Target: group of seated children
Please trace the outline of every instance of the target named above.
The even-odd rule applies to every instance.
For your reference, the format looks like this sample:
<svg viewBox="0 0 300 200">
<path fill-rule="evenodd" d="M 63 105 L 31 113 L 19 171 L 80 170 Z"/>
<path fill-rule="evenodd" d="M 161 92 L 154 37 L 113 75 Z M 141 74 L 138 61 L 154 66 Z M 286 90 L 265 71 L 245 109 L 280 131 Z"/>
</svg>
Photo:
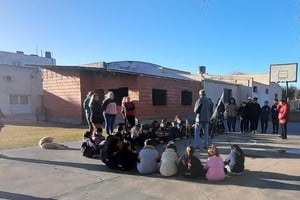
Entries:
<svg viewBox="0 0 300 200">
<path fill-rule="evenodd" d="M 111 169 L 126 170 L 131 170 L 135 169 L 142 174 L 148 174 L 155 173 L 159 171 L 161 175 L 168 177 L 180 174 L 185 177 L 204 177 L 209 181 L 220 181 L 225 179 L 226 173 L 229 173 L 237 175 L 242 174 L 244 170 L 244 162 L 245 160 L 243 152 L 237 144 L 231 145 L 231 151 L 224 162 L 219 155 L 217 147 L 213 145 L 208 150 L 208 158 L 204 166 L 202 164 L 200 160 L 194 154 L 194 149 L 191 145 L 186 147 L 185 153 L 181 158 L 179 155 L 175 144 L 172 140 L 167 144 L 161 156 L 155 148 L 153 140 L 149 138 L 144 140 L 144 145 L 138 154 L 135 150 L 132 150 L 131 142 L 122 134 L 109 135 L 106 139 L 102 136 L 102 129 L 98 129 L 92 136 L 90 132 L 86 132 L 85 137 L 86 146 L 84 156 L 91 157 L 98 155 L 103 162 Z"/>
<path fill-rule="evenodd" d="M 128 127 L 123 123 L 118 124 L 118 125 L 112 134 L 120 138 L 120 140 L 125 140 L 123 139 L 130 141 L 131 144 L 133 149 L 140 148 L 144 146 L 144 141 L 147 139 L 152 139 L 154 143 L 167 143 L 167 141 L 179 139 L 184 137 L 183 129 L 182 128 L 182 124 L 178 116 L 177 117 L 175 121 L 171 122 L 167 121 L 164 117 L 160 123 L 156 120 L 153 121 L 152 124 L 139 124 L 139 123 L 132 127 Z"/>
</svg>

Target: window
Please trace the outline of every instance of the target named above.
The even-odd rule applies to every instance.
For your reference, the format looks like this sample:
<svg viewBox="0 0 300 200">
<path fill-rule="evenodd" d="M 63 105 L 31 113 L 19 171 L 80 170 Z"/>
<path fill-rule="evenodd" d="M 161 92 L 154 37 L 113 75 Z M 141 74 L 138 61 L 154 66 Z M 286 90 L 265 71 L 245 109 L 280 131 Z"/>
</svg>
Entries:
<svg viewBox="0 0 300 200">
<path fill-rule="evenodd" d="M 10 95 L 9 97 L 9 101 L 11 105 L 19 105 L 17 104 L 28 105 L 29 103 L 29 96 L 27 95 Z"/>
<path fill-rule="evenodd" d="M 229 103 L 230 101 L 231 96 L 232 98 L 232 89 L 224 89 L 224 103 Z"/>
<path fill-rule="evenodd" d="M 276 92 L 274 95 L 275 100 L 276 99 L 278 99 L 278 94 Z"/>
<path fill-rule="evenodd" d="M 257 93 L 257 86 L 253 86 L 253 93 Z"/>
<path fill-rule="evenodd" d="M 122 87 L 124 88 L 113 89 L 109 90 L 112 91 L 114 94 L 114 99 L 116 103 L 116 104 L 120 106 L 122 101 L 122 98 L 126 96 L 128 96 L 128 87 Z"/>
<path fill-rule="evenodd" d="M 181 105 L 192 105 L 192 92 L 190 91 L 185 90 L 181 92 Z"/>
<path fill-rule="evenodd" d="M 152 89 L 152 102 L 153 106 L 160 106 L 167 105 L 167 92 L 166 90 L 156 89 Z"/>
<path fill-rule="evenodd" d="M 29 103 L 28 100 L 28 96 L 23 95 L 21 96 L 20 97 L 20 104 L 28 104 Z"/>
<path fill-rule="evenodd" d="M 269 94 L 269 89 L 265 89 L 265 94 Z"/>
<path fill-rule="evenodd" d="M 18 96 L 16 95 L 10 95 L 9 98 L 10 104 L 14 105 L 17 104 L 18 104 L 19 100 L 18 101 Z"/>
</svg>

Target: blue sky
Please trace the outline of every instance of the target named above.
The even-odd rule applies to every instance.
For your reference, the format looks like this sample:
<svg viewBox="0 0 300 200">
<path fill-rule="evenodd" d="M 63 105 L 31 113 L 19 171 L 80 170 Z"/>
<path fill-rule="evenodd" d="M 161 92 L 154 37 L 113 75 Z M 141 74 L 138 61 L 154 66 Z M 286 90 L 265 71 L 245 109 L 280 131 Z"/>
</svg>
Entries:
<svg viewBox="0 0 300 200">
<path fill-rule="evenodd" d="M 235 72 L 252 73 L 268 73 L 270 64 L 300 62 L 300 0 L 156 0 L 80 0 L 76 1 L 58 0 L 43 1 L 39 0 L 0 0 L 0 50 L 13 52 L 21 50 L 28 54 L 44 51 L 51 51 L 59 65 L 73 65 L 101 61 L 109 62 L 113 61 L 132 60 L 149 62 L 168 67 L 196 73 L 196 66 L 206 66 L 209 74 L 230 74 Z"/>
</svg>

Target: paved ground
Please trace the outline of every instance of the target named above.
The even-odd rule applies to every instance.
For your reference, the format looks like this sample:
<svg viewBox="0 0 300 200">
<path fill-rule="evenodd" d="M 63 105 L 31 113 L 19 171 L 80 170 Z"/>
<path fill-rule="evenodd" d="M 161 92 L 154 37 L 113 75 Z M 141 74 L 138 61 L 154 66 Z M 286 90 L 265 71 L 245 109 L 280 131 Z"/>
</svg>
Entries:
<svg viewBox="0 0 300 200">
<path fill-rule="evenodd" d="M 246 174 L 239 176 L 227 177 L 225 181 L 214 183 L 210 183 L 202 179 L 185 179 L 180 177 L 164 178 L 159 175 L 142 176 L 134 172 L 124 173 L 107 169 L 99 160 L 90 159 L 82 157 L 79 150 L 80 142 L 65 143 L 70 149 L 62 150 L 44 150 L 37 147 L 8 150 L 1 150 L 0 155 L 0 198 L 5 199 L 101 199 L 128 199 L 132 200 L 155 199 L 217 199 L 228 200 L 241 199 L 245 200 L 249 199 L 299 199 L 300 193 L 300 137 L 299 132 L 293 132 L 288 136 L 288 140 L 282 140 L 274 135 L 250 134 L 242 135 L 233 133 L 216 136 L 212 142 L 218 146 L 223 159 L 229 152 L 229 143 L 237 143 L 244 149 L 246 156 Z M 184 147 L 190 143 L 190 139 L 175 141 L 182 155 Z M 203 163 L 206 159 L 206 151 L 202 150 L 196 153 Z M 295 130 L 300 128 L 297 124 L 293 124 Z M 160 152 L 163 146 L 158 146 Z"/>
</svg>

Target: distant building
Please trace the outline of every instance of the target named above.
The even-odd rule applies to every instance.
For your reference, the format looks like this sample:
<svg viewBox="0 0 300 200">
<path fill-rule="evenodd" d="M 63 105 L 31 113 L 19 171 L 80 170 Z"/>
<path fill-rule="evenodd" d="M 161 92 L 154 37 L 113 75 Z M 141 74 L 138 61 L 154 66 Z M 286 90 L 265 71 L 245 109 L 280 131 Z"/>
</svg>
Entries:
<svg viewBox="0 0 300 200">
<path fill-rule="evenodd" d="M 56 65 L 56 60 L 53 58 L 52 57 L 51 52 L 47 51 L 45 53 L 45 57 L 42 57 L 35 54 L 27 55 L 22 51 L 16 51 L 16 53 L 1 51 L 0 52 L 0 65 L 10 65 L 17 66 L 36 65 Z"/>
<path fill-rule="evenodd" d="M 42 86 L 42 74 L 40 69 L 35 65 L 55 65 L 56 63 L 55 59 L 53 59 L 50 52 L 45 52 L 45 57 L 41 57 L 36 55 L 27 55 L 23 53 L 25 52 L 18 51 L 15 53 L 0 51 L 0 106 L 2 110 L 7 117 L 12 116 L 21 115 L 22 117 L 26 116 L 26 118 L 30 117 L 34 119 L 36 118 L 36 114 L 40 112 L 42 108 L 42 97 L 43 93 Z"/>
<path fill-rule="evenodd" d="M 260 104 L 263 105 L 264 101 L 273 102 L 274 98 L 278 98 L 278 99 L 282 98 L 282 89 L 279 84 L 275 83 L 269 83 L 269 74 L 267 73 L 265 74 L 252 74 L 220 76 L 206 74 L 201 76 L 203 81 L 206 83 L 205 85 L 208 91 L 208 95 L 211 95 L 213 99 L 216 94 L 224 91 L 224 102 L 228 103 L 231 96 L 235 98 L 238 103 L 247 100 L 248 97 L 257 97 Z M 201 75 L 195 75 L 199 77 Z"/>
</svg>

